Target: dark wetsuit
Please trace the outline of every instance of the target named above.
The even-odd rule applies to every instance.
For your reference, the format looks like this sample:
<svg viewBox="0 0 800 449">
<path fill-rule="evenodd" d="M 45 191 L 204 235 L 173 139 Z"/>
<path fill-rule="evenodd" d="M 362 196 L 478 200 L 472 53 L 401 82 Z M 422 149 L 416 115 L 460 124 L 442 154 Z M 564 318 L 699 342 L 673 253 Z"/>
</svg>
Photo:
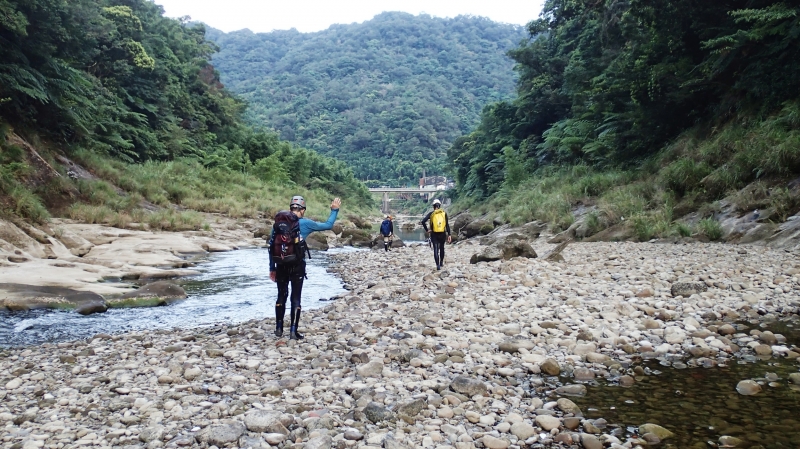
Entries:
<svg viewBox="0 0 800 449">
<path fill-rule="evenodd" d="M 298 326 L 301 307 L 301 296 L 303 284 L 306 274 L 306 264 L 305 260 L 292 264 L 276 264 L 270 250 L 270 271 L 275 271 L 278 293 L 275 308 L 277 325 L 282 329 L 285 312 L 285 305 L 289 295 L 289 288 L 291 284 L 291 305 L 290 324 Z M 327 221 L 323 223 L 304 218 L 299 218 L 300 236 L 305 240 L 309 234 L 315 231 L 331 230 L 338 214 L 338 209 L 332 210 Z M 274 232 L 269 241 L 269 248 L 273 244 Z"/>
<path fill-rule="evenodd" d="M 434 259 L 438 270 L 443 265 L 445 253 L 445 245 L 447 237 L 451 235 L 448 218 L 445 211 L 445 232 L 431 232 L 430 234 L 431 242 L 433 246 Z M 430 221 L 431 214 L 437 209 L 435 209 L 429 213 L 422 219 L 421 223 L 427 234 L 428 231 L 428 224 Z M 431 224 L 431 230 L 433 225 Z"/>
</svg>

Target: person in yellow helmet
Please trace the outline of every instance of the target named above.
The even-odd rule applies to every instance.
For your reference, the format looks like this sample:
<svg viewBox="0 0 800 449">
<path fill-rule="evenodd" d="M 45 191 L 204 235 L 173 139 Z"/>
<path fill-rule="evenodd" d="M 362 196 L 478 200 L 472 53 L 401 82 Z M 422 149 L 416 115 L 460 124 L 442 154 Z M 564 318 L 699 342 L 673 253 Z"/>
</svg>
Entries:
<svg viewBox="0 0 800 449">
<path fill-rule="evenodd" d="M 436 265 L 436 269 L 440 270 L 444 262 L 445 248 L 444 250 L 445 241 L 451 244 L 451 233 L 447 215 L 441 207 L 441 202 L 438 198 L 433 201 L 433 211 L 429 213 L 422 219 L 421 223 L 426 232 L 429 236 L 433 246 L 434 258 Z M 428 222 L 431 226 L 429 231 L 428 227 Z"/>
</svg>

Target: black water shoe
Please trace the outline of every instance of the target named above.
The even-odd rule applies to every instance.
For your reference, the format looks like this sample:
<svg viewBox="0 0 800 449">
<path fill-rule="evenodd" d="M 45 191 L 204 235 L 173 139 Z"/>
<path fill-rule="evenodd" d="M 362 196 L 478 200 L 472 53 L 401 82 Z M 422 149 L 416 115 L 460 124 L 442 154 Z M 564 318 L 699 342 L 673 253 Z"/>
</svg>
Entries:
<svg viewBox="0 0 800 449">
<path fill-rule="evenodd" d="M 291 326 L 290 329 L 290 339 L 293 340 L 300 340 L 304 339 L 304 335 L 298 332 L 296 326 Z"/>
</svg>

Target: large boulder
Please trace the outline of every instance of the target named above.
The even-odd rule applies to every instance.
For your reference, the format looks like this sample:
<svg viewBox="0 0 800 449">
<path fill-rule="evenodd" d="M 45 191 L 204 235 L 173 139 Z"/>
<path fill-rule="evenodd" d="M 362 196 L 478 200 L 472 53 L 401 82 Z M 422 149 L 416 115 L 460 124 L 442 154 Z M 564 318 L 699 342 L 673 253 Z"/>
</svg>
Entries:
<svg viewBox="0 0 800 449">
<path fill-rule="evenodd" d="M 75 311 L 82 315 L 87 315 L 106 312 L 108 308 L 104 297 L 96 293 L 90 292 L 76 292 L 65 295 L 64 298 L 67 302 L 75 305 Z"/>
<path fill-rule="evenodd" d="M 465 226 L 474 220 L 474 218 L 469 212 L 465 211 L 458 214 L 451 218 L 450 217 L 451 233 L 457 236 Z"/>
<path fill-rule="evenodd" d="M 188 297 L 184 289 L 175 283 L 168 281 L 158 281 L 146 285 L 132 292 L 126 293 L 108 301 L 110 307 L 136 307 L 163 306 Z"/>
<path fill-rule="evenodd" d="M 372 244 L 373 238 L 372 234 L 368 231 L 360 229 L 344 229 L 341 235 L 341 239 L 348 244 L 355 247 L 368 247 Z"/>
<path fill-rule="evenodd" d="M 480 252 L 473 255 L 470 260 L 470 264 L 486 261 L 507 260 L 515 257 L 536 258 L 537 254 L 530 244 L 526 240 L 518 238 L 518 235 L 512 235 L 502 239 L 497 240 L 494 244 L 488 245 Z"/>
<path fill-rule="evenodd" d="M 372 229 L 373 225 L 370 221 L 364 218 L 354 215 L 348 215 L 347 217 L 358 229 L 367 230 Z"/>
<path fill-rule="evenodd" d="M 538 238 L 541 233 L 547 229 L 547 224 L 538 220 L 536 221 L 529 222 L 521 226 L 516 231 L 525 235 L 529 238 L 533 240 Z"/>
<path fill-rule="evenodd" d="M 260 227 L 253 231 L 253 237 L 256 238 L 261 238 L 265 240 L 269 240 L 272 230 L 272 225 L 267 225 Z"/>
<path fill-rule="evenodd" d="M 326 251 L 330 248 L 329 239 L 332 237 L 336 237 L 329 231 L 324 232 L 314 232 L 309 235 L 306 240 L 308 246 L 310 250 Z"/>
<path fill-rule="evenodd" d="M 463 227 L 460 231 L 459 235 L 461 235 L 465 238 L 470 238 L 479 235 L 487 235 L 494 229 L 494 225 L 490 221 L 483 219 L 474 220 Z"/>
<path fill-rule="evenodd" d="M 379 235 L 375 236 L 370 245 L 373 249 L 383 249 L 383 236 L 379 234 Z M 403 240 L 396 236 L 394 236 L 392 240 L 391 248 L 398 248 L 405 247 L 406 245 Z"/>
</svg>

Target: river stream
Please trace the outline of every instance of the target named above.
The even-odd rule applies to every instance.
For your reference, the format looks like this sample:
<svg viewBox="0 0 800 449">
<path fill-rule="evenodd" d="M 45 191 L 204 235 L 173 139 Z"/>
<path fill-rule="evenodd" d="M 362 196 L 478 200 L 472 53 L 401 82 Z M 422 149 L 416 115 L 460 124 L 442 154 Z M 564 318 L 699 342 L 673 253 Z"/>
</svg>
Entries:
<svg viewBox="0 0 800 449">
<path fill-rule="evenodd" d="M 214 254 L 196 268 L 201 274 L 178 281 L 188 293 L 189 298 L 163 307 L 116 309 L 109 309 L 106 313 L 83 316 L 72 311 L 43 309 L 20 312 L 0 311 L 0 347 L 20 346 L 87 338 L 100 333 L 112 334 L 155 329 L 192 328 L 222 323 L 232 324 L 274 316 L 274 305 L 277 294 L 276 285 L 268 278 L 268 254 L 265 248 L 253 248 Z M 329 253 L 355 250 L 351 248 L 340 248 L 325 252 L 313 251 L 307 267 L 308 278 L 303 285 L 303 307 L 307 309 L 319 308 L 326 304 L 325 300 L 345 292 L 341 279 L 325 270 L 331 260 Z"/>
</svg>

